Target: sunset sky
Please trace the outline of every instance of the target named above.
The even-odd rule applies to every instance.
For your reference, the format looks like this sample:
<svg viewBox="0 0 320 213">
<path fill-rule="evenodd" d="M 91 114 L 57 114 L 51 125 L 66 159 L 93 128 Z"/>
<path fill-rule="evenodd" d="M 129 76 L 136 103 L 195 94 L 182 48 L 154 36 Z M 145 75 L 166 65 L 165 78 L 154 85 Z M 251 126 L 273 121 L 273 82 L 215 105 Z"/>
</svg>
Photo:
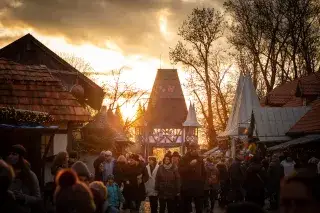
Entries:
<svg viewBox="0 0 320 213">
<path fill-rule="evenodd" d="M 145 89 L 151 89 L 156 72 L 160 65 L 160 55 L 162 68 L 172 68 L 168 58 L 169 47 L 173 47 L 178 39 L 176 34 L 178 28 L 194 7 L 211 6 L 219 9 L 223 2 L 219 0 L 0 0 L 0 48 L 29 32 L 55 52 L 66 52 L 84 58 L 98 73 L 126 66 L 131 68 L 125 75 L 125 80 L 129 82 L 136 82 L 136 86 Z M 182 82 L 185 76 L 182 70 L 179 74 Z"/>
</svg>

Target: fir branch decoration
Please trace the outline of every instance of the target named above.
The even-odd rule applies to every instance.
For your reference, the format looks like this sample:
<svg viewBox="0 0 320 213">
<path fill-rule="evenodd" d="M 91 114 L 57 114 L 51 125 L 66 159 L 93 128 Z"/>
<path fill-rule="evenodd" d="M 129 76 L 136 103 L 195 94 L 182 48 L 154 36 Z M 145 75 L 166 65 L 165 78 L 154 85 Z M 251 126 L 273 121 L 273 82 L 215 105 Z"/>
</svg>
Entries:
<svg viewBox="0 0 320 213">
<path fill-rule="evenodd" d="M 3 107 L 5 108 L 0 108 L 0 123 L 15 125 L 29 125 L 34 126 L 49 123 L 53 121 L 52 117 L 47 113 L 24 110 L 21 110 L 10 107 Z"/>
</svg>

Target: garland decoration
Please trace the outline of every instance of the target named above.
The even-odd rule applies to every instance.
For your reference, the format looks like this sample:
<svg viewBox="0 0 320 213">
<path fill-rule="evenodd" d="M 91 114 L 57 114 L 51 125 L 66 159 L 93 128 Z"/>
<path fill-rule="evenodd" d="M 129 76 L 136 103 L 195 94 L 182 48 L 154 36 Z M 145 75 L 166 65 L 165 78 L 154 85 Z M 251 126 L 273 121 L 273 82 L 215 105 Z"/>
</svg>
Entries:
<svg viewBox="0 0 320 213">
<path fill-rule="evenodd" d="M 52 122 L 54 120 L 53 119 L 48 113 L 40 112 L 25 110 L 16 109 L 12 107 L 1 107 L 0 110 L 0 123 L 6 124 L 17 125 L 22 125 L 35 126 Z"/>
</svg>

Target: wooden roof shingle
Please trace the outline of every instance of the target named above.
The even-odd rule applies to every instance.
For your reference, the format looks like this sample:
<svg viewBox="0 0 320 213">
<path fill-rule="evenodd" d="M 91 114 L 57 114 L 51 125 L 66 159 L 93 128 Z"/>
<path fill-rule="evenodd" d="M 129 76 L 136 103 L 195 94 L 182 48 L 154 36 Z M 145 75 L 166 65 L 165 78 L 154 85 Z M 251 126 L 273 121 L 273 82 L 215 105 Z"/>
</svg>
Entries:
<svg viewBox="0 0 320 213">
<path fill-rule="evenodd" d="M 287 134 L 290 135 L 295 135 L 318 134 L 320 133 L 320 99 L 316 100 L 311 104 L 311 110 L 304 115 L 288 132 Z"/>
<path fill-rule="evenodd" d="M 84 98 L 77 97 L 79 101 L 83 102 L 95 109 L 100 109 L 102 102 L 104 98 L 104 92 L 102 88 L 98 86 L 98 85 L 59 56 L 30 34 L 26 34 L 26 35 L 22 37 L 0 49 L 0 57 L 6 58 L 24 65 L 36 65 L 43 64 L 53 71 L 51 71 L 53 76 L 57 77 L 64 85 L 70 89 L 75 83 L 75 79 L 78 79 L 78 83 L 83 87 L 84 91 Z M 17 66 L 15 72 L 19 72 L 21 66 Z M 4 69 L 4 65 L 0 65 L 0 69 Z"/>
<path fill-rule="evenodd" d="M 183 124 L 185 121 L 188 113 L 187 108 L 184 97 L 177 71 L 176 69 L 159 69 L 157 73 L 155 81 L 152 90 L 148 105 L 146 112 L 146 121 L 148 126 L 152 128 L 182 128 Z"/>
<path fill-rule="evenodd" d="M 54 77 L 50 72 L 46 66 L 40 66 L 22 65 L 0 57 L 0 107 L 12 107 L 18 109 L 45 112 L 51 115 L 55 121 L 74 121 L 85 122 L 90 120 L 90 114 L 77 100 L 71 93 L 66 90 L 60 80 Z"/>
<path fill-rule="evenodd" d="M 320 72 L 316 72 L 309 75 L 301 77 L 290 82 L 284 84 L 277 87 L 267 94 L 265 102 L 267 106 L 303 106 L 303 102 L 301 97 L 316 97 L 320 95 Z"/>
</svg>

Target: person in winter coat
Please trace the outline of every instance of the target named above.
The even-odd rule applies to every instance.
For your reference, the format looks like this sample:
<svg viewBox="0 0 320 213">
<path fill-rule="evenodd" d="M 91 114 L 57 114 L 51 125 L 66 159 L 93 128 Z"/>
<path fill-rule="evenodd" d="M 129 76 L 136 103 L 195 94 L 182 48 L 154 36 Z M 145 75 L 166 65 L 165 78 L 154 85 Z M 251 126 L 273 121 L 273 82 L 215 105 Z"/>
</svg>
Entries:
<svg viewBox="0 0 320 213">
<path fill-rule="evenodd" d="M 117 161 L 114 166 L 114 171 L 113 171 L 115 179 L 115 182 L 121 187 L 123 184 L 124 186 L 126 176 L 127 166 L 127 160 L 124 155 L 120 155 L 117 160 Z"/>
<path fill-rule="evenodd" d="M 216 168 L 218 169 L 219 173 L 219 181 L 220 195 L 219 204 L 220 206 L 224 206 L 227 205 L 227 199 L 229 188 L 229 176 L 227 167 L 223 159 L 222 159 L 217 163 Z"/>
<path fill-rule="evenodd" d="M 208 212 L 213 212 L 215 203 L 215 200 L 217 196 L 217 191 L 219 187 L 219 172 L 214 163 L 212 157 L 211 159 L 210 157 L 206 159 L 205 166 L 206 172 L 205 191 L 205 198 L 204 207 L 208 209 L 210 211 Z M 209 209 L 209 204 L 208 202 L 210 199 L 210 207 Z"/>
<path fill-rule="evenodd" d="M 268 191 L 270 198 L 270 207 L 272 210 L 276 210 L 279 206 L 280 192 L 280 184 L 281 180 L 284 176 L 284 169 L 282 165 L 281 166 L 279 158 L 277 155 L 273 155 L 271 161 L 269 165 L 268 172 Z"/>
<path fill-rule="evenodd" d="M 44 200 L 46 203 L 46 208 L 48 209 L 53 208 L 53 197 L 56 186 L 55 183 L 55 178 L 58 172 L 61 170 L 69 167 L 68 162 L 69 157 L 67 152 L 59 152 L 55 157 L 52 164 L 51 169 L 51 173 L 53 177 L 52 181 L 46 183 L 44 190 Z M 50 207 L 48 206 L 51 205 Z"/>
<path fill-rule="evenodd" d="M 57 187 L 54 195 L 55 199 L 56 208 L 55 213 L 95 213 L 95 209 L 96 209 L 92 193 L 91 192 L 87 185 L 79 180 L 76 173 L 70 169 L 65 169 L 58 172 L 56 179 L 56 183 Z"/>
<path fill-rule="evenodd" d="M 87 184 L 88 186 L 91 181 L 91 174 L 87 166 L 84 162 L 80 161 L 78 161 L 74 163 L 71 169 L 75 171 L 78 176 L 79 180 Z"/>
<path fill-rule="evenodd" d="M 59 152 L 55 157 L 53 163 L 51 167 L 51 174 L 52 174 L 54 178 L 52 179 L 54 180 L 56 175 L 59 171 L 60 170 L 67 168 L 68 168 L 68 163 L 69 157 L 67 152 Z"/>
<path fill-rule="evenodd" d="M 104 163 L 103 180 L 105 182 L 107 182 L 107 179 L 109 175 L 113 175 L 114 173 L 115 159 L 114 159 L 111 151 L 106 151 L 105 153 L 105 157 L 106 159 Z"/>
<path fill-rule="evenodd" d="M 193 142 L 188 145 L 188 151 L 185 156 L 183 156 L 180 162 L 179 169 L 181 180 L 181 192 L 183 208 L 183 212 L 191 212 L 191 208 L 190 210 L 192 200 L 194 200 L 196 211 L 196 213 L 202 213 L 203 207 L 204 186 L 205 182 L 206 174 L 203 159 L 199 156 L 198 151 L 198 144 Z"/>
<path fill-rule="evenodd" d="M 107 179 L 108 180 L 107 182 L 108 200 L 108 211 L 111 212 L 119 211 L 120 210 L 120 206 L 124 201 L 123 195 L 122 194 L 120 188 L 117 183 L 114 182 L 114 177 L 113 175 L 109 175 Z"/>
<path fill-rule="evenodd" d="M 11 185 L 14 178 L 14 173 L 12 167 L 6 163 L 2 160 L 0 160 L 0 212 L 20 213 L 24 213 L 24 211 L 17 204 L 16 200 L 13 194 L 9 189 L 10 185 Z"/>
<path fill-rule="evenodd" d="M 30 164 L 23 158 L 26 154 L 26 149 L 21 145 L 13 145 L 7 160 L 9 164 L 13 167 L 15 174 L 16 175 L 10 187 L 10 189 L 13 193 L 15 197 L 18 204 L 23 208 L 25 212 L 39 211 L 42 205 L 42 201 L 40 192 L 40 188 L 38 179 L 34 172 L 30 168 Z"/>
<path fill-rule="evenodd" d="M 103 181 L 103 177 L 104 163 L 106 159 L 105 158 L 105 151 L 102 151 L 97 159 L 94 161 L 93 166 L 95 171 L 95 175 L 94 180 L 97 181 Z"/>
<path fill-rule="evenodd" d="M 144 182 L 146 182 L 147 176 L 144 172 L 144 167 L 140 162 L 139 156 L 135 154 L 131 154 L 128 159 L 128 164 L 124 189 L 123 195 L 124 193 L 125 202 L 124 209 L 129 209 L 133 210 L 130 212 L 139 212 L 140 206 L 142 201 L 145 200 L 145 189 Z"/>
<path fill-rule="evenodd" d="M 244 195 L 243 186 L 245 178 L 245 170 L 242 164 L 242 160 L 240 156 L 237 156 L 231 165 L 229 170 L 230 182 L 230 187 L 234 193 L 234 197 L 233 201 L 238 202 L 242 202 L 244 199 Z"/>
<path fill-rule="evenodd" d="M 245 186 L 246 192 L 246 201 L 255 203 L 258 205 L 262 207 L 264 206 L 265 194 L 265 187 L 267 179 L 267 174 L 265 170 L 260 162 L 260 159 L 256 156 L 255 156 L 251 159 L 251 163 L 247 169 L 246 172 Z"/>
<path fill-rule="evenodd" d="M 155 188 L 158 192 L 159 199 L 160 209 L 159 213 L 164 213 L 167 206 L 167 212 L 169 213 L 173 213 L 175 210 L 175 198 L 180 192 L 180 176 L 177 167 L 172 164 L 172 157 L 170 153 L 168 153 L 164 156 L 163 163 L 163 164 L 159 167 L 158 172 L 156 177 Z"/>
<path fill-rule="evenodd" d="M 172 164 L 178 168 L 179 166 L 180 161 L 181 159 L 181 155 L 178 153 L 180 152 L 174 151 L 172 155 Z M 173 212 L 180 212 L 181 206 L 182 206 L 181 199 L 180 195 L 178 196 L 176 196 L 175 199 L 175 211 Z"/>
<path fill-rule="evenodd" d="M 145 169 L 145 174 L 148 174 L 148 180 L 144 183 L 145 185 L 146 192 L 146 196 L 148 196 L 150 204 L 151 209 L 151 213 L 157 213 L 158 211 L 158 193 L 155 188 L 156 180 L 156 178 L 159 166 L 157 163 L 156 157 L 152 156 L 149 156 L 148 161 L 149 162 Z"/>
<path fill-rule="evenodd" d="M 89 184 L 89 187 L 93 195 L 94 201 L 96 208 L 96 209 L 95 213 L 106 213 L 108 208 L 108 206 L 107 195 L 108 195 L 106 186 L 100 181 L 94 181 Z"/>
</svg>

